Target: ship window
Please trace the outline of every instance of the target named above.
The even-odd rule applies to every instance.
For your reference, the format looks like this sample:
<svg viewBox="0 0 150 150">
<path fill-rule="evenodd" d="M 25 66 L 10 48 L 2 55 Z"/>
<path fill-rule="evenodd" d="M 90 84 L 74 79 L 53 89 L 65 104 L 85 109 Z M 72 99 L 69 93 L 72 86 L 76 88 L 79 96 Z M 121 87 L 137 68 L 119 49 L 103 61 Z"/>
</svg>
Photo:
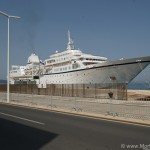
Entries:
<svg viewBox="0 0 150 150">
<path fill-rule="evenodd" d="M 80 66 L 76 63 L 72 65 L 73 70 L 74 69 L 76 69 Z"/>
</svg>

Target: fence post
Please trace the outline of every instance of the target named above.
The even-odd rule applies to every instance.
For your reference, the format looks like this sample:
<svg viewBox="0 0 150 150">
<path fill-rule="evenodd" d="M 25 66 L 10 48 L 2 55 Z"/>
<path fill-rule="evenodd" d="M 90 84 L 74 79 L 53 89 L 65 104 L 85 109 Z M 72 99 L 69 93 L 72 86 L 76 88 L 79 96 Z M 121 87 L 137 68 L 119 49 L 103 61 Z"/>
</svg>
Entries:
<svg viewBox="0 0 150 150">
<path fill-rule="evenodd" d="M 83 97 L 85 97 L 85 84 L 83 84 Z"/>
<path fill-rule="evenodd" d="M 96 91 L 96 82 L 94 87 L 95 89 L 95 95 L 94 93 L 95 97 L 94 95 L 95 99 L 97 94 Z"/>
<path fill-rule="evenodd" d="M 72 98 L 74 95 L 74 87 L 72 83 L 71 87 L 72 85 L 71 93 L 72 91 Z"/>
</svg>

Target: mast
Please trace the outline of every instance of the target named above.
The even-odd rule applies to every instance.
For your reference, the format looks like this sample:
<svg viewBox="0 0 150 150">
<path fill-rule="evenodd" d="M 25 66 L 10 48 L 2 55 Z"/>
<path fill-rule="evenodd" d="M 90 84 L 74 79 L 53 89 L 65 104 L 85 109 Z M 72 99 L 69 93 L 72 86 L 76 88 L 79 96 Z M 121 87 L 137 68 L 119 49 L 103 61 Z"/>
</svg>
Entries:
<svg viewBox="0 0 150 150">
<path fill-rule="evenodd" d="M 67 50 L 74 50 L 74 43 L 72 39 L 71 40 L 71 35 L 69 29 L 68 32 L 68 39 Z"/>
</svg>

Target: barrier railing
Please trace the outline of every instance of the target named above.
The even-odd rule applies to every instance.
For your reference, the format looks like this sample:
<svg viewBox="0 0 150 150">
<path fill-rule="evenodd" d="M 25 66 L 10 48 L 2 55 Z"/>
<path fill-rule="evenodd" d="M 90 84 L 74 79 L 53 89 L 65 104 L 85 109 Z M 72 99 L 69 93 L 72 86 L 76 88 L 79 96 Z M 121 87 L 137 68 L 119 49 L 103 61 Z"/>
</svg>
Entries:
<svg viewBox="0 0 150 150">
<path fill-rule="evenodd" d="M 78 85 L 47 85 L 47 88 L 39 88 L 35 84 L 31 85 L 10 85 L 10 102 L 19 104 L 24 105 L 39 107 L 43 107 L 47 109 L 64 111 L 75 112 L 79 112 L 95 114 L 100 115 L 106 115 L 116 117 L 121 117 L 138 119 L 143 120 L 150 120 L 150 100 L 142 101 L 142 99 L 127 99 L 127 89 L 125 84 L 116 85 L 117 88 L 112 88 L 111 86 L 97 85 L 99 84 L 91 85 L 86 85 L 82 84 Z M 6 85 L 0 85 L 0 101 L 6 102 L 7 100 Z"/>
</svg>

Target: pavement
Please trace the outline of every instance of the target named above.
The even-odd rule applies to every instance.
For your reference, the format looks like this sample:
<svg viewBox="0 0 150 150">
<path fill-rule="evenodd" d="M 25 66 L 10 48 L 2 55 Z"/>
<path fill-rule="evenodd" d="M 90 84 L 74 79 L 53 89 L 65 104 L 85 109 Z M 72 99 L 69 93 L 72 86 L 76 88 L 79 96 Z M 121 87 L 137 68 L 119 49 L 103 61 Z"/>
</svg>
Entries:
<svg viewBox="0 0 150 150">
<path fill-rule="evenodd" d="M 1 102 L 0 107 L 0 133 L 1 140 L 0 145 L 0 149 L 5 150 L 39 150 L 93 150 L 117 150 L 128 149 L 133 148 L 137 150 L 150 150 L 150 127 L 138 125 L 130 124 L 124 124 L 124 123 L 105 120 L 98 118 L 92 118 L 73 115 L 49 111 L 34 109 L 12 105 L 2 104 Z"/>
</svg>

